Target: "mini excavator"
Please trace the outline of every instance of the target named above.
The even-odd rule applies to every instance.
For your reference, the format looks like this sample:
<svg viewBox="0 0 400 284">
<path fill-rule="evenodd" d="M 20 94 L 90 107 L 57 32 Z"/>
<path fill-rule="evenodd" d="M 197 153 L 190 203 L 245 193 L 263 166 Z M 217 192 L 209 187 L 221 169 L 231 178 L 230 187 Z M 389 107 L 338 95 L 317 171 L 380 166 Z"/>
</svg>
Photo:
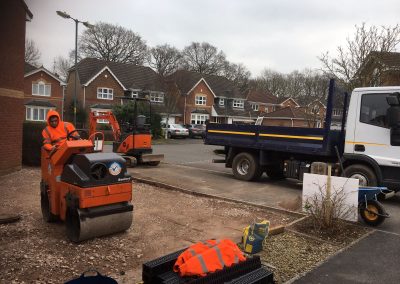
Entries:
<svg viewBox="0 0 400 284">
<path fill-rule="evenodd" d="M 132 167 L 136 166 L 138 164 L 146 164 L 150 166 L 157 166 L 164 158 L 164 154 L 153 154 L 152 146 L 151 123 L 151 104 L 150 100 L 143 98 L 120 97 L 121 99 L 134 101 L 134 109 L 129 123 L 127 121 L 123 131 L 114 114 L 110 111 L 92 111 L 89 116 L 89 135 L 93 135 L 96 131 L 97 122 L 99 119 L 106 120 L 111 127 L 113 132 L 113 152 L 117 153 L 123 157 L 126 161 L 126 165 Z M 142 115 L 138 115 L 138 102 L 143 102 L 149 105 L 150 123 L 146 125 L 146 116 Z"/>
<path fill-rule="evenodd" d="M 122 231 L 129 229 L 132 223 L 133 216 L 132 193 L 132 184 L 131 177 L 127 172 L 125 161 L 120 155 L 113 153 L 102 153 L 100 149 L 95 148 L 95 136 L 103 133 L 95 133 L 86 140 L 76 140 L 73 135 L 76 130 L 68 134 L 67 140 L 57 150 L 49 152 L 43 149 L 41 153 L 41 168 L 42 178 L 40 188 L 42 214 L 45 221 L 50 222 L 60 219 L 65 222 L 67 237 L 74 242 L 78 242 L 92 238 Z"/>
</svg>

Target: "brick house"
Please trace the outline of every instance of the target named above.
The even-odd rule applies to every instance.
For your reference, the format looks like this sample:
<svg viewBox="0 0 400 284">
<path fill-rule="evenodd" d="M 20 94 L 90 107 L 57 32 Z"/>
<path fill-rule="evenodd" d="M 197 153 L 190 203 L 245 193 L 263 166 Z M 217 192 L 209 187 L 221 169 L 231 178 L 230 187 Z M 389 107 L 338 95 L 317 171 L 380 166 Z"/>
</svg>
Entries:
<svg viewBox="0 0 400 284">
<path fill-rule="evenodd" d="M 47 112 L 52 109 L 57 110 L 63 119 L 64 107 L 64 92 L 66 84 L 61 79 L 42 66 L 43 67 L 38 68 L 27 63 L 25 63 L 24 88 L 25 121 L 46 121 Z"/>
<path fill-rule="evenodd" d="M 1 107 L 0 116 L 0 132 L 3 133 L 0 150 L 0 175 L 12 172 L 21 169 L 22 159 L 22 126 L 25 112 L 23 104 L 24 96 L 24 60 L 26 21 L 30 21 L 33 17 L 25 2 L 21 0 L 2 0 L 0 3 L 0 33 L 2 37 L 0 44 L 0 103 Z"/>
<path fill-rule="evenodd" d="M 281 97 L 283 98 L 279 98 L 278 103 L 279 101 L 279 107 L 283 108 L 285 107 L 289 107 L 289 106 L 293 108 L 300 107 L 300 105 L 291 97 Z"/>
<path fill-rule="evenodd" d="M 174 84 L 180 95 L 178 103 L 178 108 L 183 117 L 177 117 L 176 122 L 184 124 L 203 124 L 207 121 L 218 123 L 234 123 L 253 122 L 257 118 L 257 114 L 251 107 L 250 103 L 248 103 L 244 94 L 240 92 L 233 82 L 221 76 L 202 74 L 195 72 L 183 70 L 179 70 L 168 77 L 170 83 Z"/>
<path fill-rule="evenodd" d="M 246 99 L 250 104 L 252 108 L 255 112 L 264 113 L 268 113 L 274 111 L 281 106 L 278 102 L 278 98 L 271 93 L 267 91 L 264 91 L 253 89 L 247 91 L 247 94 Z"/>
<path fill-rule="evenodd" d="M 87 114 L 91 111 L 99 111 L 110 110 L 115 105 L 119 105 L 124 102 L 119 98 L 124 96 L 135 97 L 148 96 L 153 104 L 162 105 L 164 101 L 165 89 L 165 85 L 163 79 L 154 71 L 150 67 L 139 66 L 131 64 L 112 62 L 91 58 L 85 58 L 79 62 L 77 66 L 78 71 L 77 90 L 77 105 L 84 110 Z M 67 80 L 67 86 L 65 108 L 69 113 L 69 117 L 72 121 L 72 115 L 71 106 L 73 105 L 74 91 L 75 69 L 71 67 Z"/>
<path fill-rule="evenodd" d="M 297 127 L 310 127 L 310 122 L 307 118 L 306 112 L 304 108 L 289 106 L 285 106 L 287 107 L 280 108 L 275 111 L 268 113 L 264 113 L 263 118 L 262 125 L 271 126 Z"/>
<path fill-rule="evenodd" d="M 361 86 L 396 86 L 400 85 L 400 52 L 384 52 L 372 51 L 366 58 L 365 62 L 357 72 L 361 80 Z"/>
</svg>

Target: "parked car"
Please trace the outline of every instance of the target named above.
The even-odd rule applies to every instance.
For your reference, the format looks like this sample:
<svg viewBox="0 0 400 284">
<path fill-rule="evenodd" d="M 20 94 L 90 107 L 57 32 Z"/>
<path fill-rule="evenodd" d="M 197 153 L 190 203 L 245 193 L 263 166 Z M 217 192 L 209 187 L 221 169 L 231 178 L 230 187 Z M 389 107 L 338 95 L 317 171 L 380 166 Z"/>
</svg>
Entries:
<svg viewBox="0 0 400 284">
<path fill-rule="evenodd" d="M 166 129 L 167 133 L 167 137 L 170 138 L 180 137 L 185 138 L 189 136 L 189 130 L 179 124 L 169 124 Z"/>
<path fill-rule="evenodd" d="M 202 124 L 188 124 L 184 126 L 189 130 L 189 137 L 193 138 L 198 137 L 204 138 L 205 134 L 206 126 Z"/>
</svg>

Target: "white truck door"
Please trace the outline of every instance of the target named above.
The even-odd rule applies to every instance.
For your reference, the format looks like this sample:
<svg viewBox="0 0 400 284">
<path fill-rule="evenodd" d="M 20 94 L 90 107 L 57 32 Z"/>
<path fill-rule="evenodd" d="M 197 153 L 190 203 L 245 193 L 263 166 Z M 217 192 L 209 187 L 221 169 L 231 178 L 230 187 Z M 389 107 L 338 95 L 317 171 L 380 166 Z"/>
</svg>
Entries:
<svg viewBox="0 0 400 284">
<path fill-rule="evenodd" d="M 369 156 L 375 160 L 380 166 L 400 166 L 400 146 L 391 146 L 390 141 L 390 130 L 387 124 L 386 112 L 389 107 L 386 98 L 390 93 L 377 92 L 373 93 L 362 93 L 358 98 L 358 112 L 356 115 L 354 137 L 354 141 L 346 141 L 347 150 L 351 144 L 354 155 L 355 154 L 361 154 Z"/>
</svg>

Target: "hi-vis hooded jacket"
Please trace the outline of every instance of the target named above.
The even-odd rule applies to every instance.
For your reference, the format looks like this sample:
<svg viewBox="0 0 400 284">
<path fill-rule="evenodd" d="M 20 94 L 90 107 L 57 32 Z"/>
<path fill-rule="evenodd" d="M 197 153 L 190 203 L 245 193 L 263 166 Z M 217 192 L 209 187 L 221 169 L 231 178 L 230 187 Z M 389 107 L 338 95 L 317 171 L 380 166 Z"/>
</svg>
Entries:
<svg viewBox="0 0 400 284">
<path fill-rule="evenodd" d="M 43 148 L 49 151 L 53 149 L 53 145 L 57 147 L 61 145 L 66 141 L 68 134 L 75 130 L 75 127 L 70 123 L 61 121 L 58 111 L 50 110 L 47 115 L 47 125 L 45 129 L 44 128 L 42 132 L 43 142 Z M 50 124 L 50 116 L 57 116 L 59 120 L 58 126 L 54 129 Z M 79 137 L 78 133 L 74 133 L 74 136 Z"/>
<path fill-rule="evenodd" d="M 246 258 L 234 242 L 228 239 L 214 241 L 215 243 L 209 241 L 195 244 L 190 247 L 178 257 L 177 261 L 173 268 L 175 272 L 178 272 L 181 277 L 192 276 L 205 276 L 209 273 L 215 272 L 231 266 L 247 259 Z"/>
</svg>

